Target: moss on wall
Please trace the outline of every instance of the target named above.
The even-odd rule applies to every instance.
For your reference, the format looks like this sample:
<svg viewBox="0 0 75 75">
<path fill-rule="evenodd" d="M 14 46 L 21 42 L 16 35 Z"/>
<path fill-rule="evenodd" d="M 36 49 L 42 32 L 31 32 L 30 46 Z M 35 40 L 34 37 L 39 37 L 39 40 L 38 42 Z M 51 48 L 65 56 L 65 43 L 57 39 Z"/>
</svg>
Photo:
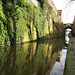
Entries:
<svg viewBox="0 0 75 75">
<path fill-rule="evenodd" d="M 11 0 L 6 0 L 6 1 L 5 0 L 0 0 L 0 45 L 10 45 L 10 44 L 18 44 L 18 43 L 23 43 L 23 42 L 33 41 L 33 40 L 37 40 L 37 39 L 44 39 L 45 36 L 49 36 L 51 32 L 51 34 L 54 34 L 56 31 L 54 32 L 54 28 L 53 27 L 55 27 L 55 26 L 53 26 L 53 20 L 52 20 L 54 18 L 55 15 L 54 15 L 54 12 L 52 8 L 48 6 L 47 11 L 48 11 L 47 13 L 44 13 L 46 9 L 43 9 L 39 7 L 37 7 L 27 2 L 26 2 L 24 0 L 19 0 L 18 2 L 17 0 L 13 0 L 11 1 Z M 47 14 L 48 13 L 48 15 L 47 16 L 51 18 L 45 18 L 45 14 Z M 50 8 L 51 8 L 51 17 L 49 16 L 48 15 L 50 15 L 50 13 L 49 12 L 50 12 Z M 49 11 L 48 11 L 48 8 L 49 8 Z M 52 14 L 53 14 L 53 15 Z"/>
<path fill-rule="evenodd" d="M 7 2 L 3 0 L 1 1 L 0 2 L 0 26 L 1 24 L 0 29 L 0 45 L 7 45 L 20 43 L 28 41 L 36 40 L 38 37 L 38 39 L 44 36 L 44 30 L 45 20 L 43 12 L 42 14 L 42 9 L 39 7 L 34 7 L 36 6 L 29 4 L 31 3 L 25 2 L 24 3 L 20 1 L 21 2 L 15 2 L 14 0 L 12 1 L 8 0 Z"/>
<path fill-rule="evenodd" d="M 7 28 L 6 24 L 7 26 L 7 21 L 5 15 L 3 11 L 2 3 L 3 4 L 0 0 L 0 45 L 5 45 L 3 44 L 8 45 L 10 44 L 10 39 L 8 35 Z"/>
</svg>

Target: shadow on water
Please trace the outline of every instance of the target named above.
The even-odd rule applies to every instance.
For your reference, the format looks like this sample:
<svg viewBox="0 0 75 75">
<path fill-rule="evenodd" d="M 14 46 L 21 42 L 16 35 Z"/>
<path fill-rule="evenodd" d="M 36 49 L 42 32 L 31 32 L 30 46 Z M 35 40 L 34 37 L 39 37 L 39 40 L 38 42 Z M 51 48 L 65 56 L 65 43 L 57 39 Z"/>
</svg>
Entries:
<svg viewBox="0 0 75 75">
<path fill-rule="evenodd" d="M 60 61 L 61 56 L 59 58 L 60 53 L 61 55 L 62 50 L 62 49 L 64 46 L 64 40 L 62 39 L 54 39 L 52 40 L 48 40 L 36 42 L 27 43 L 19 45 L 14 45 L 7 47 L 0 47 L 0 75 L 48 75 L 49 73 L 52 69 L 56 61 Z"/>
</svg>

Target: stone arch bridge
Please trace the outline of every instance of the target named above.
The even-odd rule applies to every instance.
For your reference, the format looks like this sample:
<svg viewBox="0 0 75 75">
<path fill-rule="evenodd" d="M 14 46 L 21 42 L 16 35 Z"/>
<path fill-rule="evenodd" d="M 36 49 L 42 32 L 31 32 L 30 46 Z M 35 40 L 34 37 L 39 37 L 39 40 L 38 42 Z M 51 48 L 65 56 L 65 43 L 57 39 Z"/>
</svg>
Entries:
<svg viewBox="0 0 75 75">
<path fill-rule="evenodd" d="M 68 24 L 64 25 L 65 30 L 66 29 L 68 28 L 72 29 L 73 28 L 73 24 L 67 25 Z"/>
</svg>

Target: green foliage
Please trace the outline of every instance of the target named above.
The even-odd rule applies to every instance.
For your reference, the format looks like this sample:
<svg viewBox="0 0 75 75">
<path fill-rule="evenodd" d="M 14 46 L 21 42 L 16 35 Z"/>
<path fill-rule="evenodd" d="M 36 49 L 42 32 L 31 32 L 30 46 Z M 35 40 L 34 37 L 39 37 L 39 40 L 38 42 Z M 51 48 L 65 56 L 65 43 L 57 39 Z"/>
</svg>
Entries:
<svg viewBox="0 0 75 75">
<path fill-rule="evenodd" d="M 7 59 L 9 54 L 10 48 L 11 47 L 5 47 L 7 48 L 1 47 L 0 48 L 0 72 L 2 69 L 6 64 Z M 3 75 L 4 75 L 4 74 L 3 73 Z"/>
<path fill-rule="evenodd" d="M 40 2 L 44 2 L 46 0 L 37 0 Z"/>
<path fill-rule="evenodd" d="M 8 34 L 6 24 L 6 18 L 4 12 L 3 14 L 2 2 L 0 0 L 0 45 L 9 45 L 10 44 L 10 40 Z"/>
<path fill-rule="evenodd" d="M 37 0 L 40 2 L 40 6 L 43 8 L 44 8 L 44 4 L 45 0 Z"/>
<path fill-rule="evenodd" d="M 16 0 L 15 3 L 22 7 L 24 7 L 26 5 L 25 0 Z"/>
<path fill-rule="evenodd" d="M 8 21 L 8 31 L 10 36 L 11 42 L 11 44 L 16 43 L 17 44 L 18 43 L 22 43 L 23 38 L 26 25 L 27 19 L 27 14 L 24 8 L 23 10 L 21 7 L 17 6 L 15 6 L 12 12 L 11 10 L 8 15 L 7 13 L 8 18 L 9 16 Z"/>
<path fill-rule="evenodd" d="M 56 14 L 53 8 L 51 6 L 51 13 L 53 19 L 56 15 Z"/>
<path fill-rule="evenodd" d="M 44 36 L 44 29 L 45 23 L 45 19 L 40 10 L 38 8 L 33 11 L 35 11 L 34 14 L 34 24 L 37 30 L 38 39 L 39 38 L 40 38 Z"/>
<path fill-rule="evenodd" d="M 40 38 L 44 36 L 44 31 L 45 19 L 43 14 L 42 9 L 38 8 L 40 7 L 35 7 L 35 6 L 29 3 L 24 1 L 25 0 L 17 0 L 19 1 L 15 0 L 11 0 L 13 1 L 8 0 L 4 1 L 6 0 L 2 0 L 2 2 L 0 2 L 0 45 L 8 45 L 13 44 L 22 43 L 22 42 L 24 38 L 24 32 L 27 32 L 28 30 L 30 40 L 32 40 L 32 36 L 33 38 L 31 31 L 31 20 L 35 21 L 34 22 L 34 26 L 36 27 L 37 34 L 37 37 Z"/>
<path fill-rule="evenodd" d="M 43 9 L 42 9 L 39 7 L 37 7 L 27 2 L 24 1 L 26 0 L 11 0 L 13 1 L 9 0 L 0 0 L 0 45 L 7 45 L 21 43 L 23 42 L 25 33 L 28 33 L 29 40 L 31 40 L 32 42 L 33 38 L 31 24 L 31 22 L 33 22 L 33 26 L 36 28 L 37 36 L 38 39 L 45 37 L 44 36 L 45 20 Z M 54 18 L 56 14 L 55 13 L 53 9 L 54 8 L 51 8 L 51 12 L 52 18 Z M 40 3 L 44 3 L 44 0 L 39 0 Z M 54 30 L 57 32 L 57 29 Z"/>
</svg>

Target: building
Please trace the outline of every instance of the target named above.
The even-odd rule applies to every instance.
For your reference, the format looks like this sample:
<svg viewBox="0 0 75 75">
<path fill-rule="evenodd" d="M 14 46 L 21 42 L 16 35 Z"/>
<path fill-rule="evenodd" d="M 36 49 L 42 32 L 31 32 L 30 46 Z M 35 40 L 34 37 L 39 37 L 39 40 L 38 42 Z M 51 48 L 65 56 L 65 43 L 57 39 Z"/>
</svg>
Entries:
<svg viewBox="0 0 75 75">
<path fill-rule="evenodd" d="M 62 10 L 57 10 L 57 15 L 60 16 L 61 16 Z"/>
</svg>

